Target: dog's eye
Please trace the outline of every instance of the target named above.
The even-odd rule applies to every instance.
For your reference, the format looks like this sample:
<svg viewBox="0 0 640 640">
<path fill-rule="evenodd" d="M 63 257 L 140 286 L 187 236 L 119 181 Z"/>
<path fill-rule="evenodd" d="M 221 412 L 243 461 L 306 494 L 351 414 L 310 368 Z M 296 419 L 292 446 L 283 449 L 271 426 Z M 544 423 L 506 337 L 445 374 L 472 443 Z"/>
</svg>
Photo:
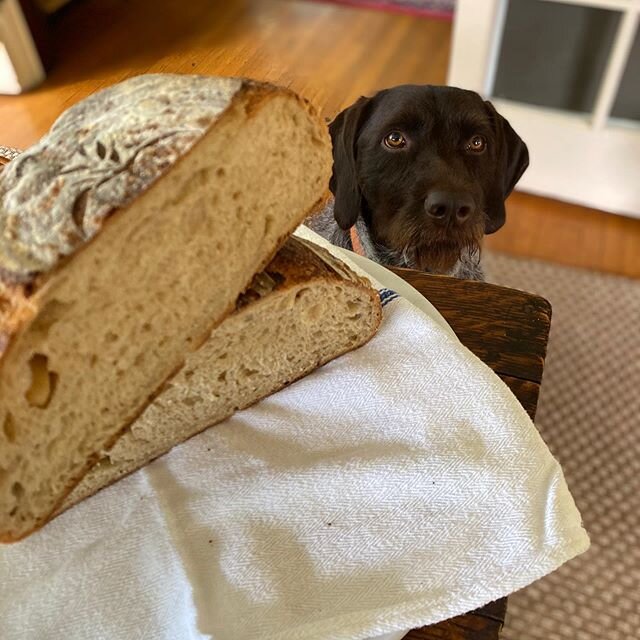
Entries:
<svg viewBox="0 0 640 640">
<path fill-rule="evenodd" d="M 479 154 L 485 151 L 487 144 L 486 137 L 479 135 L 474 135 L 469 141 L 466 146 L 466 150 L 470 152 Z"/>
<path fill-rule="evenodd" d="M 391 149 L 397 149 L 405 147 L 407 143 L 405 138 L 399 131 L 393 131 L 388 134 L 384 138 L 383 142 L 385 146 Z"/>
</svg>

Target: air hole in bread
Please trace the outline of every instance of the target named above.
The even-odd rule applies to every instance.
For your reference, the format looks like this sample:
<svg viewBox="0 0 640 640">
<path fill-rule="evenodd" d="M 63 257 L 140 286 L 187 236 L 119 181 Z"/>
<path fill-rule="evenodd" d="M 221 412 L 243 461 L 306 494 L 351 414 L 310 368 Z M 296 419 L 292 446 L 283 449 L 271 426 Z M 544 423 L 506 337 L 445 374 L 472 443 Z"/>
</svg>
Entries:
<svg viewBox="0 0 640 640">
<path fill-rule="evenodd" d="M 108 343 L 112 343 L 118 340 L 118 335 L 112 332 L 107 332 L 107 334 L 105 334 L 105 342 Z"/>
<path fill-rule="evenodd" d="M 192 378 L 194 374 L 194 371 L 192 370 L 186 370 L 184 374 L 185 378 L 188 379 Z"/>
<path fill-rule="evenodd" d="M 273 217 L 269 215 L 265 215 L 264 225 L 264 229 L 263 236 L 266 237 L 270 232 L 272 228 L 273 221 Z"/>
<path fill-rule="evenodd" d="M 224 360 L 228 357 L 228 353 L 226 352 L 223 353 L 218 356 L 219 361 L 220 360 Z"/>
<path fill-rule="evenodd" d="M 226 172 L 224 168 L 221 167 L 216 170 L 216 176 L 221 178 L 222 176 L 223 178 L 226 174 Z"/>
<path fill-rule="evenodd" d="M 21 498 L 24 494 L 24 489 L 23 485 L 19 482 L 14 482 L 11 488 L 12 495 L 17 498 Z"/>
<path fill-rule="evenodd" d="M 201 397 L 197 396 L 189 396 L 185 398 L 184 398 L 182 402 L 185 405 L 191 407 L 195 406 L 197 404 L 202 402 L 203 400 Z"/>
<path fill-rule="evenodd" d="M 218 375 L 217 379 L 219 382 L 223 382 L 226 381 L 227 375 L 227 370 L 223 371 Z"/>
<path fill-rule="evenodd" d="M 353 312 L 357 311 L 361 308 L 361 304 L 358 303 L 354 301 L 348 301 L 347 304 L 347 309 L 349 312 Z"/>
<path fill-rule="evenodd" d="M 29 361 L 29 366 L 31 374 L 31 384 L 25 394 L 26 399 L 30 405 L 36 407 L 44 409 L 48 406 L 55 392 L 58 376 L 55 372 L 49 370 L 48 361 L 48 357 L 43 354 L 35 353 Z"/>
<path fill-rule="evenodd" d="M 307 287 L 300 289 L 296 294 L 295 298 L 295 302 L 296 302 L 300 301 L 303 297 L 309 294 L 310 290 L 308 287 Z"/>
<path fill-rule="evenodd" d="M 146 333 L 147 332 L 151 331 L 152 327 L 151 323 L 144 323 L 141 328 L 142 331 Z"/>
<path fill-rule="evenodd" d="M 32 331 L 36 331 L 42 333 L 44 337 L 47 337 L 52 326 L 61 319 L 64 314 L 69 311 L 73 304 L 71 303 L 65 303 L 53 298 L 51 301 L 47 303 L 38 316 L 34 321 L 32 325 Z"/>
<path fill-rule="evenodd" d="M 247 378 L 251 377 L 255 375 L 260 372 L 256 369 L 253 369 L 245 366 L 244 364 L 241 368 L 241 375 Z"/>
<path fill-rule="evenodd" d="M 14 419 L 11 413 L 7 413 L 4 420 L 3 425 L 3 432 L 5 437 L 8 442 L 13 443 L 16 439 L 17 431 Z"/>
<path fill-rule="evenodd" d="M 275 290 L 279 286 L 285 281 L 285 277 L 280 273 L 273 271 L 265 271 L 264 273 L 273 281 L 271 285 L 271 290 Z"/>
<path fill-rule="evenodd" d="M 241 194 L 239 191 L 237 191 L 232 194 L 232 198 L 235 202 L 236 201 L 240 198 Z"/>
</svg>

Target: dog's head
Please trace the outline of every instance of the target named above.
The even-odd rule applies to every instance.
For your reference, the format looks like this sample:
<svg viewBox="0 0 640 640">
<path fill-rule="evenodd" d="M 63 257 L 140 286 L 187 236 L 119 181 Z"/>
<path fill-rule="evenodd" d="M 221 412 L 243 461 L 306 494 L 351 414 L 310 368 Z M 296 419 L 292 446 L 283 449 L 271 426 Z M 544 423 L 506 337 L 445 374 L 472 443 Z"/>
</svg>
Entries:
<svg viewBox="0 0 640 640">
<path fill-rule="evenodd" d="M 504 118 L 498 114 L 492 105 L 473 92 L 450 87 L 404 85 L 382 91 L 371 98 L 362 97 L 353 105 L 340 113 L 330 125 L 334 157 L 333 174 L 329 186 L 335 198 L 334 214 L 339 227 L 349 229 L 361 215 L 368 225 L 375 241 L 396 252 L 413 255 L 413 261 L 419 268 L 437 272 L 447 272 L 465 249 L 478 250 L 483 234 L 496 232 L 505 222 L 505 201 L 528 165 L 528 148 Z"/>
</svg>

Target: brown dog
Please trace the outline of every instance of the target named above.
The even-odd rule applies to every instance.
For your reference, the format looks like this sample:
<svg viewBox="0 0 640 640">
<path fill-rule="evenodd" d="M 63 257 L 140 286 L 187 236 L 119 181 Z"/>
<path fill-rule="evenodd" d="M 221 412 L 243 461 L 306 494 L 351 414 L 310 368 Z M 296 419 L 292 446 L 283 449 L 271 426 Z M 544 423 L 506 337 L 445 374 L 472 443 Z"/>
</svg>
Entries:
<svg viewBox="0 0 640 640">
<path fill-rule="evenodd" d="M 404 85 L 381 91 L 371 98 L 362 97 L 353 105 L 340 113 L 330 125 L 334 162 L 330 188 L 335 198 L 326 211 L 306 223 L 335 244 L 351 249 L 355 248 L 377 262 L 466 278 L 484 279 L 479 257 L 483 235 L 497 231 L 505 222 L 505 201 L 528 165 L 528 148 L 505 119 L 475 92 L 449 87 Z"/>
</svg>

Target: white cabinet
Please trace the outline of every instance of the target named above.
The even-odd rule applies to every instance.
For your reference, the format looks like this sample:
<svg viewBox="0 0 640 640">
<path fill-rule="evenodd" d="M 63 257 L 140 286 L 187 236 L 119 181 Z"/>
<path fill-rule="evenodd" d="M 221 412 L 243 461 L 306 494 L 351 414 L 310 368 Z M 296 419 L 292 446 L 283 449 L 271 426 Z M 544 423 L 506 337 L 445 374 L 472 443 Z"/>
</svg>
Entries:
<svg viewBox="0 0 640 640">
<path fill-rule="evenodd" d="M 492 101 L 528 144 L 532 163 L 517 187 L 521 190 L 640 218 L 640 33 L 639 28 L 640 0 L 458 0 L 448 84 L 478 91 Z"/>
</svg>

